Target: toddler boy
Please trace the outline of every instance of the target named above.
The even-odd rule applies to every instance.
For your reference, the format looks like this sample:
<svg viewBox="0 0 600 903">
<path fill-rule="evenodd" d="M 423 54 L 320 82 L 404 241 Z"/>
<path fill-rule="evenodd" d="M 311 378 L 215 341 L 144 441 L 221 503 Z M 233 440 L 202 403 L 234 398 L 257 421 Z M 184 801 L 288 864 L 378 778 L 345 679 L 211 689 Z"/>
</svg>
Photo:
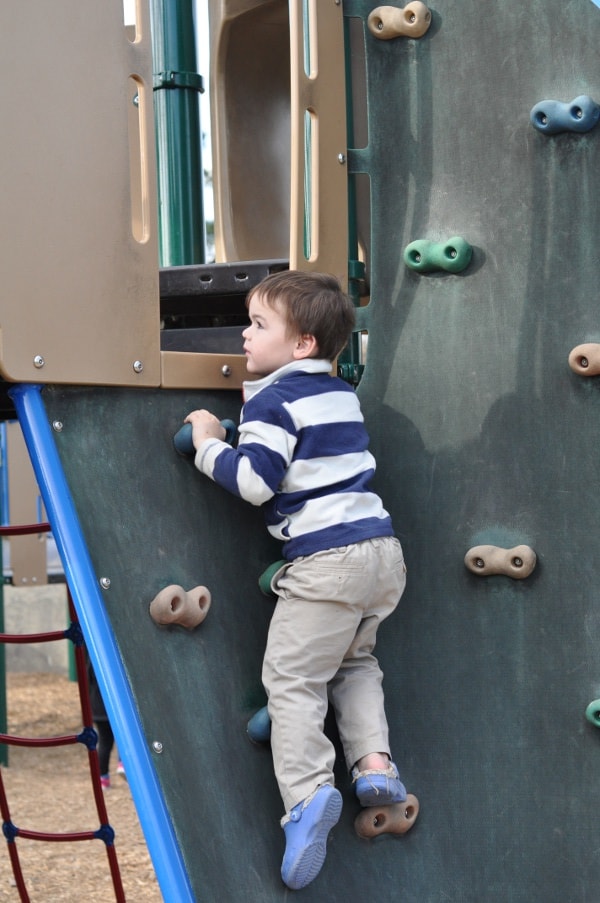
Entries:
<svg viewBox="0 0 600 903">
<path fill-rule="evenodd" d="M 406 574 L 402 550 L 380 498 L 368 487 L 375 469 L 356 393 L 348 384 L 330 374 L 332 362 L 348 341 L 355 322 L 354 307 L 334 276 L 286 270 L 269 276 L 248 294 L 250 324 L 243 333 L 248 373 L 257 378 L 244 384 L 244 399 L 237 449 L 227 444 L 218 418 L 205 410 L 190 412 L 185 421 L 192 424 L 196 468 L 227 490 L 264 509 L 268 531 L 282 542 L 286 564 L 273 577 L 272 586 L 278 597 L 269 630 L 262 677 L 268 698 L 274 768 L 286 813 L 281 822 L 287 843 L 281 871 L 286 886 L 301 889 L 317 876 L 325 860 L 328 833 L 341 817 L 342 798 L 333 781 L 334 749 L 323 730 L 329 700 L 333 706 L 346 761 L 359 802 L 364 806 L 387 805 L 407 799 L 390 751 L 382 688 L 382 673 L 373 652 L 379 623 L 393 612 L 405 588 Z"/>
</svg>

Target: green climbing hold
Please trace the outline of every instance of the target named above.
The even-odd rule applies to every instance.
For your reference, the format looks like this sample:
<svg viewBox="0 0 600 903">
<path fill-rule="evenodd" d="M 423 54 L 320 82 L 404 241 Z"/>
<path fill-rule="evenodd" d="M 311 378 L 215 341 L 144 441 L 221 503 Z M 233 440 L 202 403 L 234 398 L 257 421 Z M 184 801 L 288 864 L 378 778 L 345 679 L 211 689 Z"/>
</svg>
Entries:
<svg viewBox="0 0 600 903">
<path fill-rule="evenodd" d="M 471 245 L 463 238 L 459 236 L 450 237 L 446 242 L 435 242 L 425 239 L 412 241 L 405 249 L 403 257 L 405 264 L 411 269 L 420 273 L 427 273 L 442 270 L 452 273 L 458 273 L 464 270 L 470 263 L 473 250 Z"/>
</svg>

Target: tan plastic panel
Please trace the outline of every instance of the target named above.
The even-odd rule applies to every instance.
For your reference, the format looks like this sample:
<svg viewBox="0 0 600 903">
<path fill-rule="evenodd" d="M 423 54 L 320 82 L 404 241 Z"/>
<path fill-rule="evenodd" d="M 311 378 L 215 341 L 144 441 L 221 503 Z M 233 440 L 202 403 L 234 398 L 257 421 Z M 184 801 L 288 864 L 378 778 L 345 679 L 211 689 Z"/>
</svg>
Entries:
<svg viewBox="0 0 600 903">
<path fill-rule="evenodd" d="M 347 287 L 348 251 L 348 229 L 344 39 L 342 4 L 334 0 L 307 0 L 307 23 L 303 22 L 303 0 L 290 0 L 292 159 L 291 184 L 290 268 L 328 272 L 336 275 Z M 305 246 L 305 221 L 309 238 L 307 254 Z"/>
<path fill-rule="evenodd" d="M 161 351 L 162 371 L 161 385 L 165 388 L 171 389 L 194 388 L 240 390 L 244 381 L 250 378 L 247 372 L 245 355 L 241 355 Z"/>
<path fill-rule="evenodd" d="M 211 107 L 215 201 L 215 238 L 217 262 L 288 257 L 292 268 L 329 271 L 347 281 L 347 207 L 346 128 L 343 9 L 335 0 L 259 0 L 209 0 L 211 44 Z M 309 185 L 310 254 L 304 256 L 305 190 Z M 308 115 L 312 124 L 308 155 L 306 120 Z M 311 64 L 305 67 L 306 54 Z"/>
<path fill-rule="evenodd" d="M 38 509 L 39 491 L 21 430 L 17 422 L 6 423 L 7 453 L 7 471 L 9 483 L 10 524 L 14 526 L 40 523 L 44 518 Z M 14 586 L 42 585 L 47 583 L 47 532 L 37 534 L 13 536 L 8 540 L 10 547 L 10 562 Z"/>
<path fill-rule="evenodd" d="M 160 380 L 158 258 L 156 232 L 156 200 L 149 17 L 146 0 L 138 0 L 135 40 L 129 40 L 124 24 L 122 0 L 82 4 L 80 0 L 30 0 L 26 3 L 6 0 L 0 4 L 0 111 L 3 133 L 0 174 L 0 245 L 3 263 L 0 293 L 0 370 L 5 380 L 126 385 L 158 385 Z"/>
</svg>

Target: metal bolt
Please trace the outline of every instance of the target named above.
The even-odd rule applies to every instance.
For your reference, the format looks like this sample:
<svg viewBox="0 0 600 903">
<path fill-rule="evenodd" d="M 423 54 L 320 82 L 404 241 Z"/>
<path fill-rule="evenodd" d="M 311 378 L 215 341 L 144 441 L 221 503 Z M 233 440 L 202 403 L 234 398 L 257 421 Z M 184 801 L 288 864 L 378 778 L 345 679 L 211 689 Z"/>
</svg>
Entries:
<svg viewBox="0 0 600 903">
<path fill-rule="evenodd" d="M 337 158 L 339 163 L 343 166 L 346 162 L 346 158 L 345 154 L 341 153 L 339 153 Z"/>
<path fill-rule="evenodd" d="M 139 93 L 136 93 L 133 98 L 133 105 L 138 106 L 140 102 Z"/>
<path fill-rule="evenodd" d="M 63 429 L 63 423 L 58 420 L 54 420 L 52 424 L 52 428 L 57 432 L 61 432 Z"/>
<path fill-rule="evenodd" d="M 110 578 L 106 577 L 102 577 L 99 582 L 102 589 L 109 589 L 111 585 L 111 581 Z"/>
<path fill-rule="evenodd" d="M 584 356 L 582 357 L 581 357 L 579 362 L 581 367 L 586 369 L 589 365 L 589 360 Z"/>
<path fill-rule="evenodd" d="M 514 557 L 512 560 L 513 566 L 519 568 L 523 566 L 523 560 L 519 557 Z"/>
<path fill-rule="evenodd" d="M 143 371 L 144 367 L 143 362 L 136 360 L 133 364 L 133 369 L 136 373 L 140 373 Z"/>
<path fill-rule="evenodd" d="M 478 557 L 475 561 L 475 566 L 480 569 L 484 567 L 485 563 L 483 559 Z"/>
<path fill-rule="evenodd" d="M 44 368 L 45 362 L 44 358 L 40 355 L 36 355 L 33 360 L 33 365 L 38 369 Z"/>
<path fill-rule="evenodd" d="M 163 752 L 164 746 L 163 748 L 163 744 L 161 741 L 155 740 L 152 744 L 152 748 L 155 753 L 160 754 Z"/>
<path fill-rule="evenodd" d="M 230 366 L 228 365 L 223 365 L 221 369 L 221 372 L 223 376 L 227 378 L 227 377 L 231 376 L 232 371 Z"/>
</svg>

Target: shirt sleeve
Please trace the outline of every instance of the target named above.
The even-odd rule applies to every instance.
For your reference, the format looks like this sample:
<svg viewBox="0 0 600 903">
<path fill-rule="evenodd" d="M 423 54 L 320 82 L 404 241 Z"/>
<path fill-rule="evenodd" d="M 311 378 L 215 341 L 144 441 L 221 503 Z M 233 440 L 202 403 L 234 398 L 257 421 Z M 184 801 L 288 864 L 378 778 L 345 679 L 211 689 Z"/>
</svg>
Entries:
<svg viewBox="0 0 600 903">
<path fill-rule="evenodd" d="M 265 390 L 244 406 L 242 420 L 239 427 L 237 448 L 233 448 L 223 441 L 216 439 L 208 440 L 202 444 L 195 456 L 195 466 L 204 474 L 233 494 L 257 506 L 264 504 L 275 495 L 291 461 L 296 441 L 296 430 L 291 419 L 283 407 L 272 399 L 260 397 L 274 394 Z"/>
</svg>

